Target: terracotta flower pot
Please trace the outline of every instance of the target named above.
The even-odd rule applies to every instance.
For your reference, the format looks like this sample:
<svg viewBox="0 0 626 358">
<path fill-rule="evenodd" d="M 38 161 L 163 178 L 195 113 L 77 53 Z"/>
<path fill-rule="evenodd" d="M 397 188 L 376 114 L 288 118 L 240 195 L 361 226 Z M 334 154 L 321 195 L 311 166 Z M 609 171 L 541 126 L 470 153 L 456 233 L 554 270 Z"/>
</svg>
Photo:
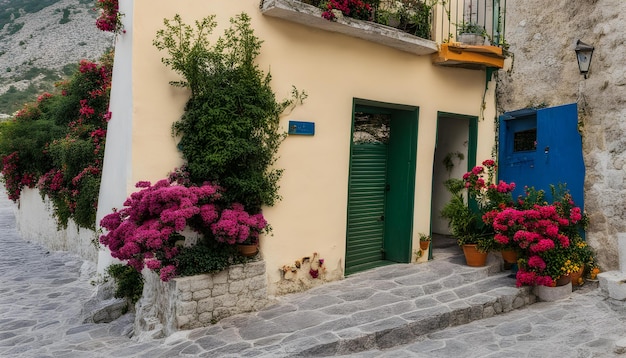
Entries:
<svg viewBox="0 0 626 358">
<path fill-rule="evenodd" d="M 581 265 L 579 271 L 570 273 L 572 285 L 574 286 L 578 286 L 582 284 L 582 282 L 581 278 L 584 272 L 584 265 Z"/>
<path fill-rule="evenodd" d="M 481 267 L 486 265 L 486 263 L 488 252 L 482 252 L 478 251 L 476 244 L 466 244 L 462 246 L 466 261 L 468 266 L 477 267 Z"/>
<path fill-rule="evenodd" d="M 502 250 L 501 252 L 503 259 L 506 263 L 508 263 L 512 264 L 517 262 L 517 252 L 513 250 L 509 249 L 507 250 Z"/>
<path fill-rule="evenodd" d="M 568 275 L 564 275 L 559 277 L 556 281 L 556 286 L 562 286 L 566 285 L 571 282 L 572 282 L 571 277 L 569 274 Z"/>
<path fill-rule="evenodd" d="M 431 240 L 430 242 L 430 240 L 428 241 L 420 241 L 420 249 L 423 250 L 427 250 L 429 248 Z"/>
<path fill-rule="evenodd" d="M 258 244 L 238 244 L 237 249 L 238 247 L 238 251 L 242 256 L 249 257 L 255 256 L 258 252 Z"/>
</svg>

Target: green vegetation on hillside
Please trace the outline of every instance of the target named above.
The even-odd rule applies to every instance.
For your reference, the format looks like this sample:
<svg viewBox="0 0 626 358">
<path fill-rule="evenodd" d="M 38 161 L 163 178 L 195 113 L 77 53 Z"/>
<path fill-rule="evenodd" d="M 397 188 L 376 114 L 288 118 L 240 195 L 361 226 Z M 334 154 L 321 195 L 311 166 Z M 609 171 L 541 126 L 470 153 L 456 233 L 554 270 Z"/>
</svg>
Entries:
<svg viewBox="0 0 626 358">
<path fill-rule="evenodd" d="M 26 13 L 35 13 L 43 9 L 60 1 L 61 0 L 13 0 L 9 3 L 0 3 L 0 30 L 7 24 L 11 23 L 15 19 L 20 18 L 20 10 Z"/>
<path fill-rule="evenodd" d="M 40 75 L 44 77 L 35 84 L 31 83 L 26 89 L 19 89 L 12 85 L 8 91 L 0 95 L 0 113 L 11 114 L 23 107 L 24 103 L 28 102 L 35 98 L 40 94 L 44 92 L 53 90 L 55 82 L 61 79 L 60 74 L 55 71 L 49 69 L 34 67 L 29 67 L 20 77 L 11 80 L 17 82 L 23 80 L 31 81 Z M 77 67 L 76 63 L 63 68 L 63 74 L 67 76 L 71 75 Z"/>
</svg>

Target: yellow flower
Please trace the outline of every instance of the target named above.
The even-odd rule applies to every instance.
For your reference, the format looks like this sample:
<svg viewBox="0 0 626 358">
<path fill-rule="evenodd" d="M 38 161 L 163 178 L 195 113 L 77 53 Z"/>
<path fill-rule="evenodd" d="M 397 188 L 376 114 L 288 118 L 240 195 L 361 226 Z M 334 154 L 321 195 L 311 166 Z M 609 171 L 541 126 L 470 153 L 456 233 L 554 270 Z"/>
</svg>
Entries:
<svg viewBox="0 0 626 358">
<path fill-rule="evenodd" d="M 561 268 L 561 272 L 562 270 L 566 275 L 572 273 L 572 272 L 576 272 L 580 270 L 580 265 L 574 263 L 573 264 L 571 260 L 567 260 Z"/>
</svg>

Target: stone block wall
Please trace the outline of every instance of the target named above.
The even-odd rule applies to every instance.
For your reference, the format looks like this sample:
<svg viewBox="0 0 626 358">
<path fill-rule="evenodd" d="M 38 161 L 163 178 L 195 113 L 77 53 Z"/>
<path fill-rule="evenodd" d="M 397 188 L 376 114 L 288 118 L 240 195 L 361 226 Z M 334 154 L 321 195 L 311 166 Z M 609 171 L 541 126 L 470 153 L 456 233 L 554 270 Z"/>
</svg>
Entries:
<svg viewBox="0 0 626 358">
<path fill-rule="evenodd" d="M 135 333 L 140 336 L 147 335 L 153 338 L 169 335 L 177 331 L 207 326 L 226 317 L 245 312 L 255 311 L 264 307 L 268 302 L 266 268 L 265 261 L 261 260 L 232 266 L 225 270 L 215 274 L 206 274 L 172 279 L 168 282 L 162 282 L 157 275 L 151 272 L 144 273 L 145 280 L 143 296 L 136 306 Z"/>
</svg>

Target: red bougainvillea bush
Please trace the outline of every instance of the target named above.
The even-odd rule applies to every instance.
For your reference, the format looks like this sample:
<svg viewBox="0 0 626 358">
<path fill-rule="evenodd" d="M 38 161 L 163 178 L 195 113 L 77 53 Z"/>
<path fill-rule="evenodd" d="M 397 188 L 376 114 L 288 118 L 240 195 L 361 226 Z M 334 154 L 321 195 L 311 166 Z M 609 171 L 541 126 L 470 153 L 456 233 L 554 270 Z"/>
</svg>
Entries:
<svg viewBox="0 0 626 358">
<path fill-rule="evenodd" d="M 125 261 L 139 272 L 145 267 L 160 274 L 161 280 L 166 281 L 179 274 L 219 271 L 237 259 L 232 249 L 236 243 L 258 243 L 259 236 L 268 226 L 261 213 L 250 215 L 241 204 L 235 203 L 229 205 L 223 202 L 220 187 L 210 184 L 184 186 L 170 179 L 163 179 L 152 185 L 148 182 L 139 182 L 136 186 L 142 189 L 130 195 L 124 204 L 124 208 L 110 213 L 101 220 L 101 226 L 109 231 L 100 237 L 100 242 L 110 249 L 113 257 Z M 201 241 L 190 247 L 184 245 L 185 239 L 183 233 L 187 228 L 200 235 Z"/>
</svg>

